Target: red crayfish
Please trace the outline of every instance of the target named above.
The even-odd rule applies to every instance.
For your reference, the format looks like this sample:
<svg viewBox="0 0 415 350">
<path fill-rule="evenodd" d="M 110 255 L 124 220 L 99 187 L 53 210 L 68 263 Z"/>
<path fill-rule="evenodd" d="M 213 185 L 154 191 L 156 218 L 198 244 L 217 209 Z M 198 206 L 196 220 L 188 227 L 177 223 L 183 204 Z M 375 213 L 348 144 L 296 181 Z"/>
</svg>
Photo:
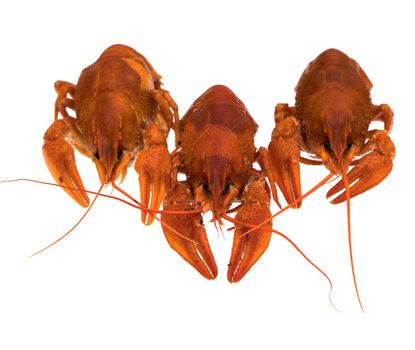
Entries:
<svg viewBox="0 0 415 350">
<path fill-rule="evenodd" d="M 74 148 L 84 155 L 92 159 L 96 166 L 102 186 L 124 178 L 128 167 L 135 161 L 135 168 L 139 175 L 141 199 L 144 205 L 148 206 L 151 197 L 150 209 L 156 209 L 160 206 L 169 183 L 171 168 L 171 162 L 166 140 L 169 130 L 174 127 L 177 138 L 179 118 L 177 105 L 166 90 L 161 88 L 161 77 L 153 68 L 146 58 L 131 48 L 123 45 L 113 45 L 104 51 L 97 61 L 83 70 L 76 85 L 62 81 L 56 81 L 55 86 L 58 96 L 56 100 L 54 121 L 44 135 L 43 155 L 49 170 L 57 183 L 61 185 L 67 193 L 81 205 L 85 207 L 90 203 L 75 163 Z M 144 212 L 141 219 L 149 225 L 155 217 Z M 77 117 L 71 117 L 66 109 L 73 109 Z"/>
<path fill-rule="evenodd" d="M 391 130 L 393 121 L 393 112 L 387 104 L 376 105 L 372 104 L 370 93 L 372 85 L 369 79 L 357 62 L 338 50 L 329 48 L 311 62 L 302 75 L 296 88 L 296 105 L 278 104 L 275 109 L 275 128 L 272 133 L 272 140 L 268 148 L 275 180 L 282 192 L 287 202 L 297 207 L 301 206 L 300 164 L 324 164 L 333 175 L 339 175 L 343 178 L 327 192 L 327 198 L 338 195 L 330 202 L 337 204 L 348 200 L 349 248 L 355 289 L 361 306 L 354 271 L 350 234 L 350 199 L 374 187 L 386 178 L 392 169 L 395 147 L 388 135 Z M 384 125 L 384 130 L 369 129 L 373 121 L 381 121 Z M 302 156 L 302 152 L 312 157 Z"/>
</svg>

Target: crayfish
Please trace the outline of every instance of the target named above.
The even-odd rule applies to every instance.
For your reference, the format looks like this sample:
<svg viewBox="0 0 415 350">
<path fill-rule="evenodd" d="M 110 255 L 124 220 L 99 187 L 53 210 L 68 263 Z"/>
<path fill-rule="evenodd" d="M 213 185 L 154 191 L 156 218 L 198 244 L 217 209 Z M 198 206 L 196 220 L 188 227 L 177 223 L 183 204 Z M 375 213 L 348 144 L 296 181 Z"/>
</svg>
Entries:
<svg viewBox="0 0 415 350">
<path fill-rule="evenodd" d="M 96 166 L 102 186 L 112 183 L 118 179 L 123 180 L 129 167 L 135 161 L 135 168 L 139 175 L 141 202 L 147 207 L 151 198 L 150 208 L 158 210 L 168 186 L 171 170 L 171 159 L 167 147 L 166 139 L 170 129 L 174 128 L 178 139 L 178 107 L 167 91 L 161 88 L 161 77 L 153 68 L 146 58 L 131 48 L 123 45 L 113 45 L 104 51 L 96 62 L 83 70 L 76 85 L 63 81 L 57 81 L 54 86 L 58 94 L 55 104 L 55 112 L 54 121 L 44 135 L 43 155 L 49 170 L 57 183 L 75 200 L 83 207 L 89 206 L 89 200 L 76 166 L 74 154 L 74 148 L 84 155 L 92 159 Z M 150 224 L 154 217 L 143 212 L 142 221 Z M 73 109 L 77 117 L 71 117 L 66 109 Z"/>
<path fill-rule="evenodd" d="M 233 202 L 242 203 L 237 209 L 234 241 L 228 269 L 228 281 L 237 282 L 244 276 L 266 250 L 270 241 L 272 225 L 271 220 L 247 235 L 243 234 L 249 230 L 240 222 L 256 225 L 270 218 L 270 191 L 265 179 L 266 167 L 263 174 L 253 170 L 253 163 L 258 160 L 262 165 L 261 155 L 254 146 L 254 137 L 258 127 L 241 100 L 226 86 L 217 85 L 210 88 L 195 101 L 180 121 L 181 147 L 172 160 L 176 165 L 175 178 L 178 172 L 186 174 L 186 181 L 177 181 L 163 202 L 163 210 L 193 210 L 199 207 L 205 212 L 209 210 L 213 213 L 213 220 L 220 222 Z M 201 214 L 178 216 L 162 214 L 161 218 L 163 230 L 170 245 L 175 250 L 201 274 L 209 280 L 217 276 L 217 267 L 207 239 Z M 184 237 L 178 236 L 171 228 L 180 232 Z"/>
<path fill-rule="evenodd" d="M 337 204 L 347 200 L 348 216 L 350 258 L 356 293 L 361 305 L 354 272 L 350 233 L 350 199 L 374 187 L 386 178 L 392 169 L 392 164 L 396 149 L 388 135 L 391 130 L 393 119 L 393 112 L 387 104 L 376 105 L 372 104 L 370 94 L 372 83 L 357 62 L 338 50 L 329 48 L 311 62 L 302 75 L 296 88 L 296 101 L 294 107 L 287 104 L 277 104 L 275 111 L 275 128 L 272 133 L 272 140 L 268 147 L 271 160 L 274 178 L 288 203 L 300 208 L 301 202 L 300 163 L 316 165 L 323 164 L 334 175 L 339 175 L 343 178 L 326 193 L 328 198 L 337 195 L 331 202 Z M 382 121 L 384 126 L 384 130 L 368 129 L 373 121 Z M 311 156 L 313 158 L 301 156 L 301 151 Z M 353 168 L 348 172 L 349 167 Z"/>
</svg>

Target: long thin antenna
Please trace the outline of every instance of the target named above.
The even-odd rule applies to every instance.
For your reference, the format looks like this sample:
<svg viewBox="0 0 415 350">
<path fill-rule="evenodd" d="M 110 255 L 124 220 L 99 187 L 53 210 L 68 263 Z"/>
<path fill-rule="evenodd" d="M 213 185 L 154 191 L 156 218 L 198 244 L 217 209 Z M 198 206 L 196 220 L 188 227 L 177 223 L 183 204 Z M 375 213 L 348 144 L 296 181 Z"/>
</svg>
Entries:
<svg viewBox="0 0 415 350">
<path fill-rule="evenodd" d="M 342 176 L 345 188 L 345 192 L 347 201 L 347 217 L 348 237 L 349 251 L 350 261 L 353 279 L 356 295 L 361 309 L 363 313 L 365 312 L 360 298 L 354 267 L 354 263 L 352 247 L 351 232 L 351 216 L 350 195 L 349 184 L 347 175 L 345 170 L 342 170 Z"/>
<path fill-rule="evenodd" d="M 121 193 L 134 202 L 134 203 L 129 202 L 121 198 L 111 195 L 100 193 L 102 186 L 98 192 L 87 190 L 83 191 L 87 193 L 96 195 L 96 196 L 90 206 L 79 221 L 63 236 L 56 241 L 51 244 L 43 249 L 31 255 L 30 257 L 34 256 L 49 248 L 51 246 L 58 242 L 75 229 L 85 216 L 90 209 L 97 196 L 114 199 L 119 201 L 132 207 L 136 209 L 148 211 L 154 213 L 161 213 L 169 215 L 186 215 L 199 214 L 203 211 L 201 209 L 178 211 L 154 210 L 145 207 L 131 196 L 113 183 L 114 188 L 121 192 Z M 0 183 L 9 183 L 22 181 L 26 182 L 30 182 L 65 188 L 76 189 L 71 187 L 48 182 L 24 178 L 18 178 L 20 179 L 6 180 L 0 181 Z M 155 219 L 171 230 L 174 233 L 186 240 L 195 244 L 199 244 L 191 239 L 178 232 L 173 228 L 165 223 L 162 222 L 159 218 L 155 216 Z"/>
<path fill-rule="evenodd" d="M 202 209 L 186 210 L 182 211 L 162 210 L 157 210 L 144 207 L 140 202 L 117 186 L 114 186 L 114 182 L 112 186 L 132 201 L 135 203 L 129 202 L 119 197 L 115 196 L 84 189 L 83 191 L 89 194 L 97 195 L 97 194 L 101 197 L 109 198 L 115 200 L 122 202 L 136 209 L 143 210 L 148 212 L 161 214 L 162 213 L 168 215 L 187 215 L 198 214 L 202 213 Z M 19 179 L 5 180 L 0 181 L 0 183 L 26 182 L 30 182 L 63 188 L 71 189 L 76 190 L 76 188 L 72 187 L 49 182 L 31 179 L 25 178 L 17 178 Z"/>
<path fill-rule="evenodd" d="M 104 185 L 102 184 L 90 205 L 82 216 L 73 227 L 66 232 L 66 233 L 56 240 L 47 246 L 31 255 L 28 257 L 30 258 L 41 253 L 54 245 L 70 234 L 82 221 L 84 219 L 91 209 L 99 196 L 102 189 Z"/>
</svg>

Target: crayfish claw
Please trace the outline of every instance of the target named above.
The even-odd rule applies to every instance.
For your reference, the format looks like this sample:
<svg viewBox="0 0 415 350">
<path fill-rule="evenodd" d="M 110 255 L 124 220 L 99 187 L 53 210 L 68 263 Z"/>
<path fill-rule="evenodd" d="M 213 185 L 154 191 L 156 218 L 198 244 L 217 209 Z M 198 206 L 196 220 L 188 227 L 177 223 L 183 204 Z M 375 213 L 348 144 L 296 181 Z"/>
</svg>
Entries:
<svg viewBox="0 0 415 350">
<path fill-rule="evenodd" d="M 47 130 L 44 135 L 43 155 L 47 166 L 51 174 L 57 183 L 78 203 L 83 207 L 88 207 L 89 203 L 89 198 L 85 190 L 81 179 L 77 169 L 76 164 L 73 147 L 65 138 L 66 132 L 68 127 L 64 120 L 57 120 Z"/>
<path fill-rule="evenodd" d="M 153 210 L 158 210 L 163 200 L 164 196 L 170 185 L 171 162 L 171 158 L 167 148 L 166 140 L 159 127 L 155 124 L 150 124 L 145 128 L 144 138 L 145 148 L 139 152 L 136 159 L 135 168 L 139 175 L 141 201 L 143 206 Z M 154 221 L 155 215 L 147 212 L 143 209 L 141 219 L 144 224 L 149 225 Z"/>
<path fill-rule="evenodd" d="M 198 214 L 181 214 L 177 215 L 173 214 L 161 214 L 162 229 L 169 244 L 178 254 L 198 271 L 203 276 L 208 279 L 215 279 L 218 273 L 216 263 L 212 254 L 203 224 L 202 216 L 199 212 Z M 163 209 L 167 211 L 179 211 L 194 210 L 195 206 L 192 203 L 192 196 L 188 185 L 183 182 L 177 182 L 173 187 L 164 200 L 163 205 Z"/>
<path fill-rule="evenodd" d="M 249 184 L 245 191 L 245 201 L 241 206 L 235 218 L 235 228 L 234 239 L 227 277 L 230 283 L 234 283 L 240 281 L 268 248 L 272 232 L 272 222 L 266 220 L 271 218 L 271 213 L 269 208 L 270 202 L 270 198 L 269 189 L 264 179 L 260 179 Z M 250 229 L 264 222 L 266 222 L 264 225 L 246 234 Z"/>
<path fill-rule="evenodd" d="M 301 197 L 300 164 L 300 145 L 299 140 L 300 134 L 298 121 L 293 117 L 287 117 L 284 119 L 276 121 L 276 126 L 272 134 L 272 140 L 268 146 L 269 156 L 271 160 L 274 177 L 288 204 L 292 203 Z M 301 205 L 301 201 L 297 201 L 295 207 L 299 208 Z"/>
<path fill-rule="evenodd" d="M 388 176 L 392 169 L 393 165 L 393 159 L 395 155 L 395 147 L 385 131 L 379 130 L 374 133 L 369 143 L 373 144 L 371 152 L 367 154 L 356 162 L 354 167 L 347 175 L 347 180 L 350 185 L 349 192 L 351 198 L 360 194 L 374 187 L 384 180 Z M 327 192 L 327 199 L 337 194 L 341 191 L 345 189 L 344 180 L 340 181 Z M 331 200 L 331 204 L 337 204 L 343 202 L 347 199 L 346 193 L 344 192 Z"/>
</svg>

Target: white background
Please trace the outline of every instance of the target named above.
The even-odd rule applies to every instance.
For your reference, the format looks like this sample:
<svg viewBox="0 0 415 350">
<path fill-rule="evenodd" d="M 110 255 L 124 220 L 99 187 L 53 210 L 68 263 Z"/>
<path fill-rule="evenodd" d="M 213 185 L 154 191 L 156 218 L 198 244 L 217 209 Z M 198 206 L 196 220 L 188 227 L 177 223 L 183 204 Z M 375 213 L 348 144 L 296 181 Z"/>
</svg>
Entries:
<svg viewBox="0 0 415 350">
<path fill-rule="evenodd" d="M 18 1 L 2 6 L 0 13 L 1 180 L 23 177 L 52 181 L 41 155 L 42 135 L 52 121 L 55 95 L 53 84 L 58 79 L 76 82 L 82 69 L 96 60 L 104 49 L 114 43 L 124 43 L 144 54 L 163 77 L 164 84 L 178 104 L 182 115 L 194 100 L 210 86 L 219 83 L 227 85 L 242 99 L 260 127 L 256 140 L 256 146 L 268 144 L 273 124 L 273 108 L 277 102 L 294 103 L 294 87 L 307 64 L 326 48 L 336 47 L 358 61 L 374 85 L 372 96 L 374 104 L 389 103 L 395 113 L 395 124 L 391 135 L 398 149 L 393 171 L 384 182 L 372 190 L 352 200 L 352 223 L 356 272 L 366 313 L 361 314 L 353 289 L 348 254 L 345 205 L 332 206 L 325 200 L 326 186 L 308 199 L 300 210 L 287 213 L 274 222 L 275 227 L 294 239 L 310 257 L 330 275 L 334 284 L 333 301 L 344 313 L 335 312 L 328 300 L 328 283 L 288 244 L 275 235 L 266 254 L 239 284 L 231 285 L 226 281 L 226 269 L 232 242 L 232 233 L 218 234 L 211 224 L 207 229 L 219 269 L 219 277 L 213 281 L 205 280 L 168 247 L 158 223 L 144 228 L 135 209 L 102 197 L 76 231 L 59 244 L 37 257 L 28 259 L 29 255 L 59 237 L 76 222 L 84 210 L 58 188 L 26 183 L 0 184 L 0 349 L 7 349 L 176 349 L 210 349 L 219 347 L 237 349 L 358 348 L 377 348 L 414 349 L 413 328 L 415 305 L 414 268 L 413 188 L 414 72 L 415 56 L 413 51 L 414 13 L 408 2 L 318 1 L 262 2 L 226 1 L 117 1 L 93 3 L 73 1 L 67 2 Z M 100 183 L 91 160 L 78 155 L 78 165 L 86 188 L 97 189 Z M 303 189 L 309 188 L 328 173 L 323 167 L 303 166 Z M 137 176 L 132 168 L 123 187 L 138 197 Z"/>
</svg>

